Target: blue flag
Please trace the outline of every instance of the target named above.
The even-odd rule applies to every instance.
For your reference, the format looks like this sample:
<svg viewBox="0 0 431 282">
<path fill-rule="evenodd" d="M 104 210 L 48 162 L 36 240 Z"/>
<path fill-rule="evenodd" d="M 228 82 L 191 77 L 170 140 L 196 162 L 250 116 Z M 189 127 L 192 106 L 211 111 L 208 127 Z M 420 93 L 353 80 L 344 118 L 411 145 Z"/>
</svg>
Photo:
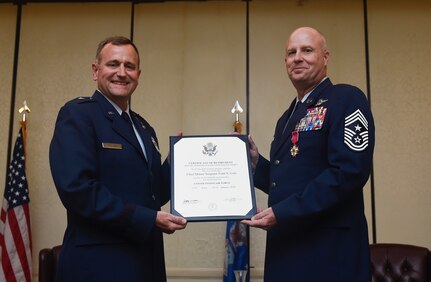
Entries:
<svg viewBox="0 0 431 282">
<path fill-rule="evenodd" d="M 227 226 L 225 244 L 225 256 L 224 269 L 223 282 L 235 282 L 235 271 L 240 270 L 246 270 L 246 282 L 250 282 L 249 268 L 249 264 L 248 259 L 249 259 L 248 236 L 249 227 L 239 222 L 241 221 L 234 221 L 232 220 L 227 222 Z"/>
</svg>

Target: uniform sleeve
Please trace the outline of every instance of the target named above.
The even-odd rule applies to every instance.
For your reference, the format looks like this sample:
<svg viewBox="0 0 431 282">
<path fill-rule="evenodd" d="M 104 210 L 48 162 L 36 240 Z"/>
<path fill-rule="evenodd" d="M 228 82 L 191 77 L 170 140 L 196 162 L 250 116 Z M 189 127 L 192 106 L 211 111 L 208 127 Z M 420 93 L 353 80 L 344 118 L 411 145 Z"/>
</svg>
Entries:
<svg viewBox="0 0 431 282">
<path fill-rule="evenodd" d="M 160 199 L 162 207 L 164 205 L 170 200 L 171 194 L 170 186 L 171 180 L 170 175 L 171 177 L 171 169 L 170 164 L 169 164 L 167 159 L 163 162 L 162 169 L 162 183 L 161 187 L 162 187 L 160 195 L 161 201 Z"/>
<path fill-rule="evenodd" d="M 354 198 L 362 203 L 362 190 L 370 174 L 374 144 L 374 121 L 368 103 L 364 95 L 358 88 L 350 86 L 344 86 L 343 90 L 336 92 L 342 95 L 336 95 L 334 104 L 328 111 L 328 122 L 327 151 L 328 167 L 319 175 L 310 181 L 304 190 L 290 196 L 272 207 L 281 228 L 291 229 L 309 226 L 315 224 L 324 217 L 328 220 L 328 215 L 334 215 L 339 207 L 348 205 L 355 202 Z M 343 215 L 336 215 L 337 219 Z M 311 159 L 309 165 L 313 165 Z"/>
<path fill-rule="evenodd" d="M 60 111 L 57 119 L 54 134 L 50 146 L 50 166 L 55 185 L 61 200 L 67 211 L 80 220 L 114 233 L 132 239 L 141 240 L 149 235 L 154 226 L 157 211 L 144 207 L 126 203 L 121 199 L 112 194 L 99 180 L 99 162 L 97 146 L 98 142 L 93 123 L 87 115 L 77 111 L 66 105 Z"/>
<path fill-rule="evenodd" d="M 268 185 L 269 181 L 270 163 L 268 160 L 261 155 L 259 155 L 259 159 L 258 160 L 253 178 L 254 184 L 258 189 L 268 194 L 269 189 Z"/>
</svg>

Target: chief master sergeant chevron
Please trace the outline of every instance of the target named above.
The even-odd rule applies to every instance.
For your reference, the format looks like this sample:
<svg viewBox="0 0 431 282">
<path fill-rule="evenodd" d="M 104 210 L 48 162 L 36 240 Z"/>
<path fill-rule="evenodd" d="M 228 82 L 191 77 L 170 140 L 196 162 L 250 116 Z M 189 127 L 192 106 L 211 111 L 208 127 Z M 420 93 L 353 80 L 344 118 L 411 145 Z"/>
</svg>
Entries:
<svg viewBox="0 0 431 282">
<path fill-rule="evenodd" d="M 159 210 L 169 200 L 170 170 L 166 160 L 162 166 L 155 130 L 140 116 L 129 108 L 129 98 L 137 87 L 140 74 L 138 50 L 131 40 L 118 36 L 108 38 L 99 44 L 93 69 L 93 78 L 97 83 L 98 88 L 92 97 L 72 100 L 62 107 L 59 113 L 50 147 L 50 162 L 52 174 L 59 196 L 67 211 L 67 224 L 60 256 L 56 280 L 63 282 L 117 281 L 139 282 L 143 281 L 160 282 L 166 281 L 162 232 L 169 233 L 185 228 L 187 220 Z"/>
<path fill-rule="evenodd" d="M 324 37 L 318 30 L 308 27 L 302 27 L 294 31 L 287 40 L 285 60 L 288 75 L 297 92 L 297 97 L 277 122 L 268 160 L 258 153 L 258 149 L 250 136 L 251 154 L 255 186 L 268 194 L 268 208 L 257 214 L 250 220 L 243 220 L 245 224 L 267 230 L 267 235 L 264 278 L 264 282 L 356 282 L 371 282 L 367 224 L 364 212 L 363 188 L 367 181 L 370 173 L 374 146 L 374 124 L 368 101 L 361 90 L 353 86 L 344 84 L 333 85 L 327 75 L 327 66 L 329 55 Z"/>
</svg>

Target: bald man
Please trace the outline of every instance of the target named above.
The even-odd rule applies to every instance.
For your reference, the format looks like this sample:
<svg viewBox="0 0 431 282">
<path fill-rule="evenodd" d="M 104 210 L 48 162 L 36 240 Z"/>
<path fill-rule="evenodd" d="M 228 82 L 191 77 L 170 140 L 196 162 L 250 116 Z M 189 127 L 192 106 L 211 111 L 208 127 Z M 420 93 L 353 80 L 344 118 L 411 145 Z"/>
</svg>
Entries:
<svg viewBox="0 0 431 282">
<path fill-rule="evenodd" d="M 257 147 L 250 135 L 252 165 L 254 170 L 254 183 L 256 187 L 268 194 L 268 208 L 242 223 L 267 230 L 267 239 L 264 281 L 269 282 L 291 281 L 296 282 L 307 282 L 318 281 L 339 282 L 371 281 L 368 233 L 364 211 L 363 188 L 367 181 L 371 170 L 374 142 L 374 124 L 368 101 L 362 91 L 354 86 L 343 84 L 333 85 L 327 75 L 327 66 L 330 56 L 324 36 L 316 29 L 308 27 L 302 27 L 295 30 L 288 39 L 286 45 L 285 61 L 287 73 L 296 90 L 296 97 L 278 121 L 271 146 L 269 160 L 260 155 Z"/>
</svg>

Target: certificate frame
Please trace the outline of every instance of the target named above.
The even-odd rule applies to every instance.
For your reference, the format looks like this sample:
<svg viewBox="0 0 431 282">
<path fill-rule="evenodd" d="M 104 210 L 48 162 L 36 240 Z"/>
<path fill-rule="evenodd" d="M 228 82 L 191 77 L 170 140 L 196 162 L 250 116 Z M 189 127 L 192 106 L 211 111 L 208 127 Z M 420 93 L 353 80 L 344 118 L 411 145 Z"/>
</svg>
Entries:
<svg viewBox="0 0 431 282">
<path fill-rule="evenodd" d="M 233 135 L 206 135 L 170 136 L 171 189 L 170 209 L 172 214 L 183 217 L 189 222 L 223 221 L 249 219 L 256 214 L 256 201 L 249 149 L 248 136 L 235 134 Z"/>
</svg>

